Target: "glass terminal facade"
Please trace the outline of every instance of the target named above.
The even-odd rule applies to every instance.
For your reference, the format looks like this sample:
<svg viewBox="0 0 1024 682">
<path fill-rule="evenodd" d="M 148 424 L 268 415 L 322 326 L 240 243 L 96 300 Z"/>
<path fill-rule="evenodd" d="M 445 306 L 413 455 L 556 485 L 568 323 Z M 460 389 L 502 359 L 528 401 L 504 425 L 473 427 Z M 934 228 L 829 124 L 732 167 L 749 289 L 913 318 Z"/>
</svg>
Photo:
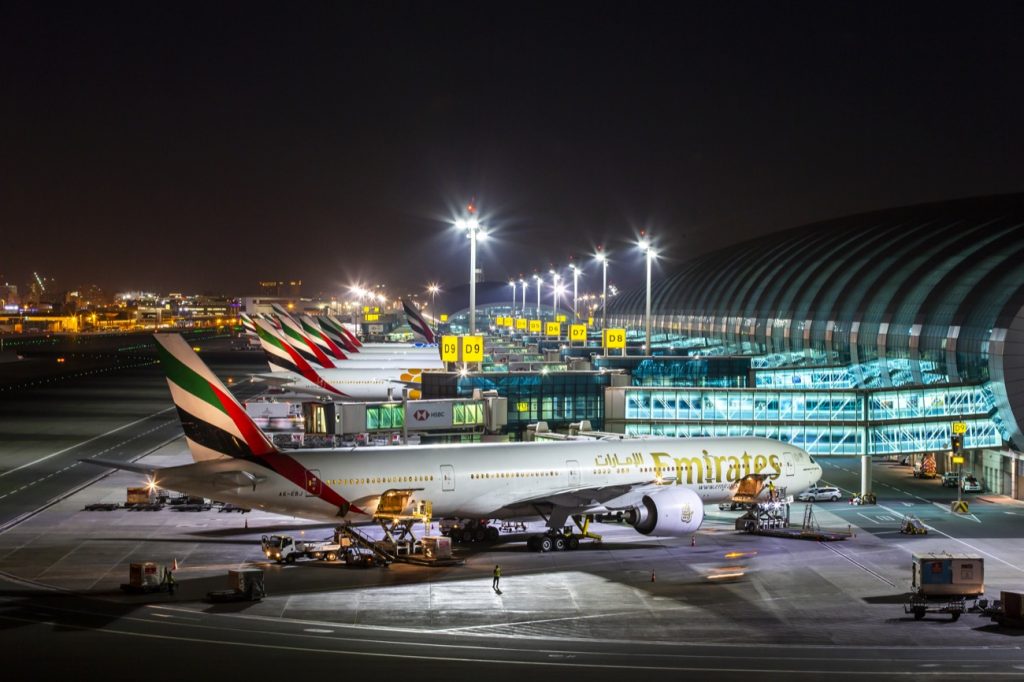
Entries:
<svg viewBox="0 0 1024 682">
<path fill-rule="evenodd" d="M 687 372 L 668 368 L 669 381 L 659 380 L 664 371 L 634 370 L 637 386 L 610 390 L 606 427 L 619 431 L 673 435 L 763 435 L 793 442 L 816 454 L 883 454 L 949 450 L 951 421 L 967 422 L 966 448 L 1024 448 L 1024 271 L 1024 193 L 923 205 L 861 215 L 799 227 L 698 257 L 655 284 L 651 299 L 652 353 L 670 347 L 696 358 L 747 357 L 751 365 L 746 381 L 717 377 L 715 382 L 694 381 Z M 639 289 L 619 295 L 609 306 L 609 326 L 626 328 L 634 341 L 644 335 L 645 290 Z M 659 388 L 678 379 L 685 389 Z"/>
</svg>

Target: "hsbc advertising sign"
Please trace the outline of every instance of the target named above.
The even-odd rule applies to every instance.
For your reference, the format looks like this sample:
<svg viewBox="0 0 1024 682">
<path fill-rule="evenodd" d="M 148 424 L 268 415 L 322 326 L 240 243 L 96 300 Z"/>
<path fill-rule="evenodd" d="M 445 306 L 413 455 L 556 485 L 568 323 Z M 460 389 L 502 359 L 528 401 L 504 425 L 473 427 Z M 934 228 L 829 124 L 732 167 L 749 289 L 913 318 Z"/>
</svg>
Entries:
<svg viewBox="0 0 1024 682">
<path fill-rule="evenodd" d="M 445 428 L 451 428 L 453 423 L 452 414 L 452 403 L 448 401 L 418 401 L 408 403 L 406 407 L 406 425 L 409 430 Z"/>
</svg>

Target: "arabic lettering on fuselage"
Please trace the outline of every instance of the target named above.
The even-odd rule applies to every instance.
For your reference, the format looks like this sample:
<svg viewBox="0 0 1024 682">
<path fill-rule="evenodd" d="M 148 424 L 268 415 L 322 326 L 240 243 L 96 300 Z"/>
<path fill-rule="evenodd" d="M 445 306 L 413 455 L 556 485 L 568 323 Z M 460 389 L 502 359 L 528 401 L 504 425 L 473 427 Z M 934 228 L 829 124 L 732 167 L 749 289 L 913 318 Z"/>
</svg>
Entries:
<svg viewBox="0 0 1024 682">
<path fill-rule="evenodd" d="M 652 466 L 657 477 L 674 477 L 676 484 L 682 484 L 685 475 L 686 483 L 734 482 L 751 474 L 766 473 L 769 478 L 776 479 L 782 475 L 782 463 L 779 455 L 751 455 L 745 451 L 741 456 L 731 455 L 712 455 L 706 450 L 702 450 L 702 457 L 676 457 L 664 452 L 650 452 L 648 461 L 644 454 L 637 452 L 624 456 L 614 453 L 600 455 L 595 458 L 595 466 L 602 468 L 623 468 Z"/>
</svg>

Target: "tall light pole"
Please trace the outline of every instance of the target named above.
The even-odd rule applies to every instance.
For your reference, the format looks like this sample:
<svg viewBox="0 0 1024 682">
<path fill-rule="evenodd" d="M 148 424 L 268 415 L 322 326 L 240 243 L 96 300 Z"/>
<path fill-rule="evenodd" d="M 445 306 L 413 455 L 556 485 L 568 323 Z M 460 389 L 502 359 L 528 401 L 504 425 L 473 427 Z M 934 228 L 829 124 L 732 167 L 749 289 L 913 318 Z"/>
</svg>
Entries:
<svg viewBox="0 0 1024 682">
<path fill-rule="evenodd" d="M 516 293 L 516 288 L 517 284 L 514 280 L 510 280 L 509 284 L 512 289 L 512 296 L 511 315 L 513 316 L 515 315 Z"/>
<path fill-rule="evenodd" d="M 558 309 L 558 283 L 560 279 L 560 275 L 552 269 L 550 273 L 552 276 L 552 299 L 553 311 L 552 320 L 557 319 Z"/>
<path fill-rule="evenodd" d="M 470 241 L 470 310 L 469 333 L 474 335 L 476 330 L 476 247 L 478 238 L 485 237 L 478 220 L 474 215 L 467 219 L 458 219 L 455 223 L 456 228 L 466 230 Z"/>
<path fill-rule="evenodd" d="M 521 278 L 520 283 L 522 290 L 522 313 L 525 318 L 526 315 L 526 296 L 528 284 L 525 279 Z"/>
<path fill-rule="evenodd" d="M 643 238 L 639 243 L 639 247 L 645 252 L 646 262 L 646 296 L 645 319 L 645 352 L 648 356 L 652 354 L 651 345 L 651 292 L 652 288 L 651 283 L 652 261 L 656 254 L 648 238 Z"/>
<path fill-rule="evenodd" d="M 602 320 L 601 325 L 604 330 L 607 326 L 606 306 L 607 302 L 607 285 L 608 259 L 607 255 L 600 247 L 595 257 L 602 265 Z"/>
<path fill-rule="evenodd" d="M 534 277 L 537 295 L 537 306 L 536 311 L 537 319 L 541 319 L 541 300 L 542 278 L 538 275 L 535 274 Z"/>
<path fill-rule="evenodd" d="M 573 320 L 577 322 L 579 318 L 578 311 L 578 280 L 581 273 L 580 269 L 575 264 L 571 264 L 570 268 L 573 274 Z"/>
</svg>

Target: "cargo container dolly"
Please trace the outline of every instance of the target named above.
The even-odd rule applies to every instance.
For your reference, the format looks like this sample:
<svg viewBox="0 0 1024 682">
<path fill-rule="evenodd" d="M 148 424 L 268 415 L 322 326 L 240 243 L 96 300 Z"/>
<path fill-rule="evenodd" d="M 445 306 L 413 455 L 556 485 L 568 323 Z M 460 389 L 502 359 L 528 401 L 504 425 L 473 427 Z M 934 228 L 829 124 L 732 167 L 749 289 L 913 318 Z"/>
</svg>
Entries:
<svg viewBox="0 0 1024 682">
<path fill-rule="evenodd" d="M 948 614 L 955 622 L 967 609 L 967 599 L 976 599 L 984 594 L 984 560 L 980 557 L 963 554 L 935 553 L 913 554 L 912 579 L 912 589 L 903 608 L 906 614 L 913 614 L 915 620 L 920 620 L 930 613 Z"/>
</svg>

